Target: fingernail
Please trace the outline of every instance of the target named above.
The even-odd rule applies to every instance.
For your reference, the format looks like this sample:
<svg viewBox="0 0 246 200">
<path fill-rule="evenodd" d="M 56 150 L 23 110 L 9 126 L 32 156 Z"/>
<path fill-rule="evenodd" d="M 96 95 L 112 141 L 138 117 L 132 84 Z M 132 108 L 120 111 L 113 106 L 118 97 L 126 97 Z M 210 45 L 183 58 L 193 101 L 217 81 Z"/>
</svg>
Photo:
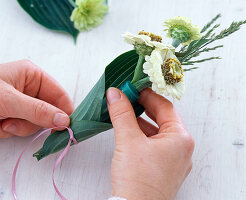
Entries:
<svg viewBox="0 0 246 200">
<path fill-rule="evenodd" d="M 120 90 L 118 90 L 114 88 L 109 88 L 107 91 L 107 100 L 110 105 L 114 104 L 116 102 L 121 99 L 121 95 L 119 91 Z"/>
<path fill-rule="evenodd" d="M 59 113 L 55 114 L 55 116 L 53 122 L 55 126 L 67 126 L 68 124 L 69 119 L 68 115 L 62 113 Z"/>
<path fill-rule="evenodd" d="M 3 130 L 6 132 L 11 133 L 15 133 L 17 129 L 16 125 L 12 124 L 7 124 L 7 125 L 3 127 Z"/>
</svg>

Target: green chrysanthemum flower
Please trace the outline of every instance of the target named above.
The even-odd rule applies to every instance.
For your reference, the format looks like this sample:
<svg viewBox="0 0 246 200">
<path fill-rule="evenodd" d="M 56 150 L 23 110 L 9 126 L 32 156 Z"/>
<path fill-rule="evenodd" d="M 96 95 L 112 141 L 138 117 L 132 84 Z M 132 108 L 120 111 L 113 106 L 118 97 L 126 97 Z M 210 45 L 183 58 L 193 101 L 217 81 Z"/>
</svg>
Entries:
<svg viewBox="0 0 246 200">
<path fill-rule="evenodd" d="M 178 16 L 176 17 L 175 17 L 165 21 L 163 25 L 167 27 L 168 28 L 163 31 L 168 31 L 167 36 L 168 37 L 175 39 L 180 40 L 183 45 L 187 45 L 191 43 L 191 42 L 195 40 L 199 40 L 201 37 L 201 35 L 200 30 L 198 26 L 192 24 L 190 19 L 183 17 Z"/>
<path fill-rule="evenodd" d="M 88 31 L 95 27 L 96 27 L 102 23 L 104 15 L 106 14 L 108 10 L 108 6 L 103 4 L 104 0 L 76 0 L 76 5 L 78 6 L 74 9 L 70 18 L 74 23 L 75 28 L 79 30 L 79 31 L 83 31 L 87 30 Z"/>
</svg>

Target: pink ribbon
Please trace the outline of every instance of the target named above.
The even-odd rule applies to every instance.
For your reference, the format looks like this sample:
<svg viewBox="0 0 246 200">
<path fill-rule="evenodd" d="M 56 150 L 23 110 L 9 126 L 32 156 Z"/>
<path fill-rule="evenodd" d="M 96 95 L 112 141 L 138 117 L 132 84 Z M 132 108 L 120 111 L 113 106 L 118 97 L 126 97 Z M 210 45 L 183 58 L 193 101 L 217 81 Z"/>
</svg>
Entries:
<svg viewBox="0 0 246 200">
<path fill-rule="evenodd" d="M 24 149 L 20 155 L 17 161 L 13 172 L 12 179 L 12 191 L 14 199 L 17 200 L 16 187 L 16 182 L 15 184 L 17 170 L 21 159 L 24 153 L 31 145 L 34 141 L 35 141 L 41 136 L 49 131 L 54 129 L 55 128 L 66 128 L 68 130 L 70 137 L 69 141 L 66 147 L 62 152 L 56 161 L 54 166 L 53 169 L 52 177 L 53 183 L 54 188 L 56 192 L 62 200 L 67 200 L 60 192 L 56 186 L 55 184 L 54 177 L 54 173 L 57 167 L 62 160 L 64 158 L 68 151 L 71 145 L 72 140 L 76 145 L 78 143 L 74 137 L 73 131 L 68 127 L 56 127 L 47 129 L 38 134 Z"/>
</svg>

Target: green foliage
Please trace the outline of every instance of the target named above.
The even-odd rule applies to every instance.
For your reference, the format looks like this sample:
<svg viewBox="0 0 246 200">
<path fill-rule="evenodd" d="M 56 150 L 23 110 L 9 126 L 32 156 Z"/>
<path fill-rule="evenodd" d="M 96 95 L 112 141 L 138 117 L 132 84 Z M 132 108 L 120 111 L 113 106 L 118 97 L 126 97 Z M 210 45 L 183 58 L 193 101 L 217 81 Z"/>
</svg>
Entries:
<svg viewBox="0 0 246 200">
<path fill-rule="evenodd" d="M 211 57 L 207 58 L 198 60 L 183 62 L 182 65 L 194 65 L 195 63 L 199 63 L 211 60 L 218 59 L 222 59 L 219 57 Z"/>
<path fill-rule="evenodd" d="M 223 47 L 223 45 L 219 45 L 209 48 L 204 48 L 201 50 L 196 52 L 193 56 L 193 58 L 199 56 L 200 54 L 200 53 L 212 51 L 217 49 Z"/>
<path fill-rule="evenodd" d="M 80 142 L 93 136 L 99 133 L 107 130 L 112 128 L 110 120 L 101 121 L 102 109 L 102 103 L 105 97 L 105 91 L 110 87 L 115 87 L 119 88 L 121 84 L 129 80 L 130 81 L 132 80 L 135 68 L 138 61 L 138 56 L 135 50 L 126 52 L 118 57 L 106 67 L 105 72 L 97 83 L 89 93 L 83 101 L 73 113 L 70 118 L 71 120 L 71 124 L 70 126 L 74 133 L 74 135 L 77 141 Z M 39 160 L 50 154 L 54 153 L 66 147 L 69 139 L 69 135 L 67 130 L 62 131 L 57 131 L 53 133 L 49 136 L 44 143 L 43 147 L 37 152 L 33 155 Z M 136 115 L 137 116 L 141 115 L 144 109 L 141 105 L 137 103 L 133 103 L 133 105 Z"/>
<path fill-rule="evenodd" d="M 184 69 L 184 72 L 191 71 L 195 69 L 198 69 L 198 67 L 190 67 L 192 68 Z"/>
<path fill-rule="evenodd" d="M 202 28 L 201 33 L 205 32 L 217 19 L 221 17 L 221 14 L 217 14 L 215 17 Z"/>
<path fill-rule="evenodd" d="M 25 11 L 37 22 L 43 26 L 49 29 L 64 32 L 70 34 L 74 39 L 75 42 L 77 37 L 79 33 L 79 31 L 78 30 L 74 28 L 74 24 L 70 21 L 70 17 L 72 12 L 74 8 L 68 0 L 40 0 L 36 1 L 30 0 L 17 0 L 18 2 Z"/>
<path fill-rule="evenodd" d="M 195 57 L 200 56 L 201 53 L 213 51 L 219 48 L 223 47 L 223 45 L 219 45 L 212 47 L 208 47 L 206 46 L 216 41 L 224 38 L 230 35 L 240 29 L 241 25 L 245 24 L 246 20 L 237 22 L 232 22 L 230 26 L 227 28 L 223 30 L 218 34 L 214 33 L 214 32 L 220 25 L 221 24 L 217 24 L 213 25 L 217 19 L 222 16 L 219 13 L 218 15 L 205 25 L 201 31 L 201 33 L 204 33 L 200 40 L 196 40 L 192 42 L 187 46 L 183 46 L 180 50 L 180 51 L 175 53 L 182 65 L 194 65 L 195 63 L 199 63 L 215 59 L 220 59 L 220 57 L 211 57 L 199 60 L 192 60 L 194 61 L 190 60 Z M 197 68 L 191 67 L 193 68 L 187 69 L 187 68 L 183 71 L 189 71 Z"/>
</svg>

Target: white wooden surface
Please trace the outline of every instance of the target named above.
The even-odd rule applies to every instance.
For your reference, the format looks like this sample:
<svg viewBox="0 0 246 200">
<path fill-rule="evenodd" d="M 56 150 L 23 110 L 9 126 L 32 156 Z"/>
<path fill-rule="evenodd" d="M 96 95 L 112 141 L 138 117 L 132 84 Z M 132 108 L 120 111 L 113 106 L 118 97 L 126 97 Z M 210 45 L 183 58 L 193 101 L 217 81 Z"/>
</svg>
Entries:
<svg viewBox="0 0 246 200">
<path fill-rule="evenodd" d="M 103 71 L 105 66 L 115 57 L 125 51 L 131 49 L 130 45 L 125 44 L 120 36 L 123 32 L 128 31 L 135 33 L 140 30 L 146 30 L 161 34 L 163 29 L 162 24 L 165 19 L 178 15 L 190 17 L 197 24 L 202 26 L 219 12 L 223 14 L 222 25 L 228 25 L 233 20 L 246 19 L 246 0 L 209 0 L 203 1 L 191 0 L 187 1 L 177 0 L 170 1 L 156 0 L 110 0 L 110 12 L 105 18 L 103 25 L 91 31 L 80 34 L 76 47 L 69 36 L 50 31 L 35 23 L 20 7 L 15 0 L 0 0 L 0 63 L 26 58 L 31 60 L 56 78 L 68 92 L 76 105 L 82 100 L 95 83 Z M 229 38 L 222 41 L 225 47 L 210 55 L 221 55 L 224 60 L 208 62 L 200 65 L 200 69 L 186 74 L 186 81 L 187 91 L 182 101 L 175 103 L 196 143 L 193 169 L 177 196 L 176 200 L 246 200 L 246 127 L 245 123 L 246 115 L 245 103 L 246 99 L 246 66 L 245 62 L 246 50 L 246 26 Z M 81 199 L 86 200 L 93 200 L 106 199 L 111 193 L 110 175 L 110 168 L 114 145 L 113 131 L 111 130 L 88 140 L 72 148 L 55 175 L 58 186 L 69 200 Z M 20 200 L 44 200 L 59 199 L 52 186 L 51 171 L 57 155 L 53 155 L 39 162 L 32 158 L 32 153 L 39 149 L 45 137 L 43 137 L 27 151 L 21 163 L 17 178 L 17 190 Z M 23 148 L 33 137 L 25 138 L 16 138 L 0 140 L 0 200 L 11 200 L 11 176 L 13 168 L 18 156 Z"/>
</svg>

